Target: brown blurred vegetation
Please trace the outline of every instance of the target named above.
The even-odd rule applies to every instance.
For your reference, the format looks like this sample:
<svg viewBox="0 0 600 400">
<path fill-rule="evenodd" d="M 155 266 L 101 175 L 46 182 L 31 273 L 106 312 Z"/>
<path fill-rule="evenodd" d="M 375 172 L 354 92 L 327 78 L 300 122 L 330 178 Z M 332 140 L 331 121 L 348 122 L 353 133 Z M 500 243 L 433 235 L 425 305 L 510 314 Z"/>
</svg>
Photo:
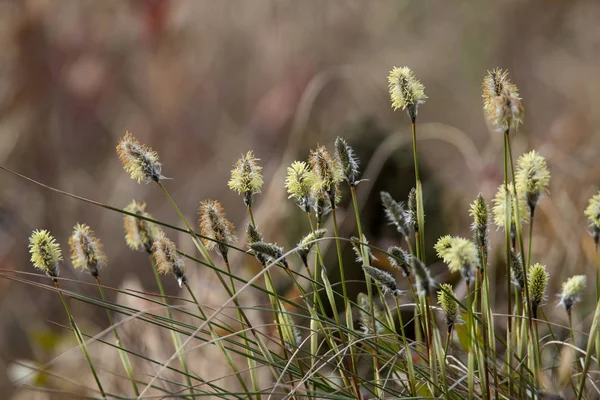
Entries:
<svg viewBox="0 0 600 400">
<path fill-rule="evenodd" d="M 145 200 L 155 217 L 177 225 L 176 215 L 154 185 L 135 185 L 123 171 L 113 151 L 126 129 L 159 152 L 173 196 L 192 221 L 200 199 L 219 199 L 242 234 L 245 212 L 241 199 L 227 189 L 228 172 L 239 155 L 252 148 L 264 165 L 266 187 L 256 201 L 257 222 L 268 239 L 290 247 L 303 232 L 290 222 L 303 217 L 287 199 L 282 185 L 285 167 L 319 143 L 330 145 L 337 134 L 348 136 L 371 175 L 362 194 L 372 242 L 382 247 L 394 243 L 393 231 L 382 227 L 378 190 L 385 189 L 403 198 L 413 183 L 411 155 L 403 149 L 409 138 L 407 116 L 390 110 L 385 76 L 393 65 L 409 65 L 426 87 L 428 102 L 419 109 L 419 153 L 428 171 L 425 189 L 429 246 L 443 233 L 470 235 L 467 207 L 480 190 L 489 201 L 502 178 L 502 137 L 487 125 L 481 109 L 480 84 L 486 70 L 498 66 L 509 69 L 524 99 L 527 119 L 514 139 L 515 156 L 534 147 L 547 158 L 553 177 L 549 195 L 541 202 L 535 227 L 534 260 L 547 264 L 552 275 L 548 311 L 558 323 L 567 317 L 553 308 L 560 281 L 577 272 L 593 277 L 592 246 L 581 211 L 600 183 L 600 23 L 600 2 L 594 0 L 418 1 L 282 1 L 38 0 L 0 1 L 0 163 L 49 185 L 122 208 L 132 199 Z M 155 291 L 145 258 L 125 247 L 120 215 L 58 195 L 0 171 L 0 269 L 33 272 L 27 256 L 27 237 L 33 228 L 50 229 L 66 250 L 67 239 L 75 222 L 89 223 L 104 241 L 110 263 L 102 276 L 106 285 L 140 287 Z M 66 319 L 55 293 L 0 279 L 0 390 L 9 394 L 8 366 L 16 359 L 50 360 L 61 352 L 44 344 Z M 105 316 L 88 305 L 73 302 L 74 314 L 91 326 L 106 328 Z M 196 286 L 205 290 L 204 300 L 216 306 L 224 296 L 209 290 L 212 280 L 195 266 L 189 266 Z M 67 261 L 60 276 L 89 282 L 89 277 L 74 272 Z M 94 287 L 66 282 L 65 287 L 95 296 Z M 183 250 L 194 253 L 189 239 L 171 233 Z M 448 279 L 444 267 L 432 265 L 438 280 Z M 588 296 L 579 319 L 588 316 L 593 302 Z M 345 220 L 344 233 L 353 234 L 353 220 Z M 249 277 L 252 270 L 244 267 L 240 256 L 237 268 Z M 176 295 L 174 282 L 168 283 L 169 290 Z M 494 266 L 502 266 L 500 253 Z"/>
</svg>

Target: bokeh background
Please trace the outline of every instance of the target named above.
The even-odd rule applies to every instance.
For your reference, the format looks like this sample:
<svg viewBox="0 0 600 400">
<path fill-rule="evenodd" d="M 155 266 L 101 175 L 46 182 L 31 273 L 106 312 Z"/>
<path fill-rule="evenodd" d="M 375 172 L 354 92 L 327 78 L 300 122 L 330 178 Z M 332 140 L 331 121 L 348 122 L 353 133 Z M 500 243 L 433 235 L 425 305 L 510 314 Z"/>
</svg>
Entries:
<svg viewBox="0 0 600 400">
<path fill-rule="evenodd" d="M 265 185 L 256 202 L 257 223 L 267 238 L 290 248 L 307 229 L 301 211 L 286 199 L 283 182 L 286 166 L 320 144 L 330 146 L 337 135 L 343 135 L 357 149 L 367 181 L 358 188 L 370 241 L 383 248 L 395 243 L 396 237 L 384 221 L 378 198 L 379 189 L 404 199 L 414 182 L 408 117 L 390 109 L 386 78 L 392 66 L 409 65 L 424 84 L 429 98 L 419 111 L 419 153 L 424 176 L 429 247 L 442 233 L 469 236 L 468 205 L 480 191 L 490 201 L 502 179 L 502 136 L 487 124 L 481 105 L 481 82 L 488 68 L 506 67 L 519 88 L 525 107 L 525 122 L 513 139 L 514 157 L 534 147 L 547 158 L 553 176 L 550 191 L 538 208 L 532 259 L 547 264 L 552 276 L 547 311 L 556 322 L 566 322 L 565 314 L 553 306 L 562 281 L 574 273 L 594 274 L 594 250 L 582 211 L 600 185 L 600 23 L 600 3 L 594 0 L 414 1 L 129 0 L 1 0 L 0 7 L 0 163 L 45 184 L 121 208 L 133 199 L 146 201 L 153 216 L 178 225 L 176 215 L 155 185 L 138 185 L 125 174 L 113 150 L 126 129 L 159 152 L 170 191 L 187 216 L 194 221 L 199 200 L 219 199 L 242 237 L 246 213 L 241 199 L 226 187 L 230 169 L 239 156 L 252 148 L 264 167 Z M 121 215 L 54 193 L 0 170 L 0 268 L 4 271 L 34 271 L 28 260 L 27 239 L 33 228 L 51 229 L 67 253 L 67 239 L 75 222 L 88 222 L 104 242 L 110 265 L 101 275 L 105 285 L 156 292 L 145 256 L 128 250 L 123 240 Z M 56 324 L 68 323 L 56 293 L 0 278 L 0 391 L 9 397 L 31 398 L 33 392 L 15 389 L 23 362 L 46 363 L 74 346 L 70 333 Z M 189 265 L 191 278 L 206 302 L 217 306 L 224 298 L 201 267 Z M 107 328 L 104 310 L 72 301 L 75 317 L 92 332 Z M 60 275 L 80 282 L 64 282 L 67 288 L 94 296 L 89 276 L 75 272 L 67 261 Z M 577 315 L 577 324 L 588 326 L 593 299 L 591 287 Z M 52 365 L 64 375 L 81 360 L 75 350 Z M 433 275 L 439 280 L 458 281 L 430 254 Z M 237 271 L 249 277 L 255 272 L 248 258 L 238 254 Z M 351 210 L 341 210 L 344 235 L 355 233 Z M 503 287 L 502 257 L 495 245 L 492 267 Z M 183 250 L 195 252 L 185 236 L 170 233 Z M 351 249 L 345 249 L 349 267 L 361 271 L 352 261 Z M 265 300 L 248 293 L 247 304 Z M 176 282 L 168 282 L 167 289 L 177 296 Z M 493 232 L 494 244 L 501 245 L 503 236 Z M 201 371 L 209 359 L 196 362 Z M 28 277 L 46 284 L 44 277 Z M 361 291 L 360 281 L 351 290 Z"/>
</svg>

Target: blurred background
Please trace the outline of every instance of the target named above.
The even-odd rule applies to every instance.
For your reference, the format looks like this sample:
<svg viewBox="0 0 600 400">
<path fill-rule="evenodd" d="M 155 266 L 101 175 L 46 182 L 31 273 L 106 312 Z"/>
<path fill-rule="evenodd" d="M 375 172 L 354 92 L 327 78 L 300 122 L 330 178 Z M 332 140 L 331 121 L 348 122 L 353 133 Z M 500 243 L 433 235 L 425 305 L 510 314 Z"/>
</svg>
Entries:
<svg viewBox="0 0 600 400">
<path fill-rule="evenodd" d="M 390 108 L 386 77 L 393 66 L 409 66 L 425 86 L 429 100 L 420 107 L 418 120 L 419 154 L 424 176 L 428 247 L 445 233 L 470 237 L 468 206 L 480 191 L 490 202 L 502 180 L 502 136 L 487 123 L 481 107 L 481 82 L 488 68 L 508 68 L 524 99 L 525 123 L 513 137 L 514 157 L 534 148 L 547 158 L 553 176 L 549 194 L 541 201 L 536 217 L 533 260 L 547 264 L 552 277 L 547 312 L 555 322 L 566 323 L 566 314 L 553 306 L 562 281 L 575 273 L 594 277 L 594 249 L 582 211 L 600 184 L 600 24 L 600 2 L 593 0 L 511 0 L 491 2 L 307 0 L 303 1 L 105 0 L 0 0 L 0 164 L 46 184 L 120 208 L 133 199 L 148 202 L 148 210 L 160 220 L 180 225 L 174 212 L 155 185 L 136 184 L 126 175 L 114 152 L 117 142 L 127 129 L 159 153 L 170 192 L 192 222 L 201 199 L 218 199 L 237 228 L 243 246 L 246 217 L 243 201 L 226 187 L 230 169 L 239 156 L 252 148 L 264 167 L 265 184 L 255 203 L 257 223 L 267 239 L 291 248 L 308 229 L 301 211 L 288 200 L 283 185 L 286 167 L 295 159 L 304 159 L 317 144 L 331 148 L 336 135 L 343 135 L 357 150 L 366 179 L 358 188 L 369 240 L 381 248 L 398 243 L 394 231 L 385 225 L 378 192 L 384 189 L 403 200 L 414 183 L 409 117 Z M 146 257 L 126 248 L 121 215 L 52 192 L 0 170 L 0 269 L 33 272 L 26 247 L 32 229 L 50 229 L 67 252 L 67 241 L 75 222 L 88 223 L 104 242 L 110 265 L 100 274 L 105 285 L 156 292 Z M 32 398 L 14 387 L 24 362 L 48 363 L 75 343 L 60 325 L 68 322 L 56 293 L 0 278 L 0 391 L 12 397 Z M 72 300 L 72 308 L 78 322 L 94 333 L 108 327 L 104 310 Z M 187 267 L 205 302 L 218 306 L 225 295 L 213 289 L 213 278 L 194 265 Z M 90 276 L 73 271 L 67 259 L 60 276 L 81 281 L 64 283 L 65 288 L 95 296 Z M 502 235 L 492 228 L 493 250 L 492 269 L 503 286 Z M 456 281 L 429 249 L 432 272 L 438 281 Z M 588 324 L 593 300 L 590 292 L 577 312 L 577 323 Z M 247 257 L 238 254 L 234 269 L 250 278 L 256 270 Z M 351 210 L 340 209 L 344 236 L 356 234 Z M 194 254 L 192 243 L 185 236 L 169 233 L 182 249 Z M 348 266 L 362 276 L 350 249 L 345 249 Z M 66 373 L 68 356 L 52 364 Z M 177 295 L 176 282 L 166 278 L 168 290 Z M 267 301 L 248 293 L 247 304 Z M 364 286 L 357 281 L 352 289 L 355 294 Z M 27 277 L 47 285 L 43 277 Z M 82 361 L 72 350 L 73 363 Z"/>
</svg>

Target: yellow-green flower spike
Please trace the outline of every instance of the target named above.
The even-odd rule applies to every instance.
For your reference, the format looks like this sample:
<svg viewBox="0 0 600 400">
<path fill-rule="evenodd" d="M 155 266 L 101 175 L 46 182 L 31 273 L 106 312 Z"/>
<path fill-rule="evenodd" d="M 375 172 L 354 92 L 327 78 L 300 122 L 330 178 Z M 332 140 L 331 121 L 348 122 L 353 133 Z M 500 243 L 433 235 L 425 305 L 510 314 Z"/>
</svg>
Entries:
<svg viewBox="0 0 600 400">
<path fill-rule="evenodd" d="M 157 182 L 164 178 L 161 174 L 161 165 L 157 153 L 145 145 L 141 145 L 138 141 L 130 132 L 126 132 L 125 136 L 120 140 L 117 146 L 117 153 L 126 171 L 130 174 L 131 178 L 139 183 L 144 182 L 156 181 Z"/>
<path fill-rule="evenodd" d="M 473 277 L 473 272 L 479 263 L 479 255 L 478 250 L 472 241 L 458 237 L 453 237 L 450 242 L 450 246 L 445 253 L 444 260 L 448 265 L 448 268 L 453 272 L 460 272 L 461 274 L 469 285 Z"/>
<path fill-rule="evenodd" d="M 238 160 L 231 171 L 231 178 L 228 183 L 229 188 L 234 191 L 243 196 L 245 205 L 251 207 L 253 195 L 260 193 L 263 184 L 262 167 L 256 163 L 261 159 L 256 158 L 251 150 L 249 151 Z"/>
<path fill-rule="evenodd" d="M 499 188 L 493 201 L 493 205 L 492 212 L 495 225 L 499 228 L 504 226 L 504 214 L 507 201 L 506 196 L 506 191 L 503 184 L 498 187 Z M 529 221 L 529 215 L 527 201 L 523 192 L 518 192 L 518 203 L 520 220 L 521 226 Z M 509 194 L 513 208 L 511 210 L 511 218 L 512 224 L 515 224 L 515 219 L 516 215 L 515 210 L 516 203 L 513 197 L 514 191 L 512 183 L 508 183 L 508 188 Z"/>
<path fill-rule="evenodd" d="M 92 276 L 97 277 L 100 269 L 106 265 L 106 258 L 101 241 L 95 235 L 94 231 L 87 224 L 77 224 L 74 228 L 73 232 L 69 240 L 69 244 L 71 252 L 71 259 L 74 267 L 77 269 L 87 270 Z"/>
<path fill-rule="evenodd" d="M 388 77 L 388 85 L 391 101 L 392 108 L 395 110 L 399 109 L 407 111 L 413 123 L 415 122 L 418 111 L 418 105 L 423 104 L 427 98 L 424 91 L 424 86 L 416 78 L 413 72 L 407 67 L 394 67 Z"/>
<path fill-rule="evenodd" d="M 587 207 L 584 212 L 584 215 L 588 217 L 589 222 L 592 229 L 592 235 L 594 239 L 595 244 L 598 245 L 599 240 L 600 236 L 600 191 L 590 199 Z"/>
<path fill-rule="evenodd" d="M 469 214 L 473 217 L 473 221 L 472 228 L 476 245 L 480 248 L 482 248 L 486 254 L 487 252 L 489 229 L 489 209 L 481 193 L 470 206 Z"/>
<path fill-rule="evenodd" d="M 581 296 L 586 287 L 586 283 L 587 279 L 585 275 L 577 275 L 570 278 L 562 284 L 562 288 L 561 299 L 558 305 L 562 305 L 570 314 L 573 305 L 581 300 Z"/>
<path fill-rule="evenodd" d="M 546 269 L 546 266 L 537 263 L 529 267 L 528 276 L 528 283 L 530 299 L 534 318 L 537 318 L 537 310 L 546 297 L 546 292 L 549 279 L 549 274 Z"/>
<path fill-rule="evenodd" d="M 516 181 L 517 192 L 525 195 L 528 204 L 531 211 L 534 210 L 540 198 L 546 191 L 549 185 L 550 179 L 550 172 L 547 166 L 546 160 L 534 150 L 524 154 L 519 159 L 517 164 Z"/>
<path fill-rule="evenodd" d="M 202 235 L 213 240 L 203 239 L 204 244 L 209 251 L 217 247 L 224 260 L 227 260 L 228 247 L 227 246 L 237 241 L 235 234 L 235 229 L 232 223 L 226 219 L 221 205 L 218 201 L 208 200 L 201 202 L 199 207 L 200 221 L 200 226 Z"/>
<path fill-rule="evenodd" d="M 155 262 L 158 273 L 163 274 L 167 274 L 171 273 L 175 276 L 180 287 L 187 281 L 185 274 L 185 265 L 182 256 L 177 251 L 176 245 L 169 239 L 165 236 L 164 232 L 161 231 L 154 242 L 152 249 L 152 256 Z"/>
<path fill-rule="evenodd" d="M 453 325 L 460 321 L 458 310 L 458 305 L 454 294 L 452 285 L 446 283 L 441 285 L 440 285 L 438 293 L 438 303 L 442 310 L 443 315 L 449 331 L 452 329 Z"/>
<path fill-rule="evenodd" d="M 308 213 L 313 205 L 312 190 L 316 181 L 316 177 L 306 162 L 299 161 L 295 161 L 287 169 L 287 176 L 285 182 L 285 187 L 289 195 L 288 198 L 293 199 L 304 212 Z"/>
<path fill-rule="evenodd" d="M 124 215 L 124 219 L 125 239 L 128 246 L 135 251 L 142 250 L 150 252 L 154 242 L 161 231 L 161 229 L 155 224 L 147 221 L 143 219 L 128 215 Z M 147 218 L 153 218 L 150 214 L 146 212 L 146 203 L 133 201 L 126 206 L 124 210 L 130 213 L 138 215 Z"/>
<path fill-rule="evenodd" d="M 452 236 L 448 235 L 443 235 L 445 236 L 440 237 L 434 246 L 434 248 L 439 258 L 443 259 L 445 263 L 446 261 L 446 257 L 449 251 L 452 246 L 454 239 Z"/>
<path fill-rule="evenodd" d="M 34 267 L 52 277 L 58 277 L 59 273 L 59 262 L 63 260 L 62 253 L 59 245 L 51 234 L 46 230 L 34 230 L 29 239 L 29 250 L 31 254 L 31 262 L 33 263 Z"/>
</svg>

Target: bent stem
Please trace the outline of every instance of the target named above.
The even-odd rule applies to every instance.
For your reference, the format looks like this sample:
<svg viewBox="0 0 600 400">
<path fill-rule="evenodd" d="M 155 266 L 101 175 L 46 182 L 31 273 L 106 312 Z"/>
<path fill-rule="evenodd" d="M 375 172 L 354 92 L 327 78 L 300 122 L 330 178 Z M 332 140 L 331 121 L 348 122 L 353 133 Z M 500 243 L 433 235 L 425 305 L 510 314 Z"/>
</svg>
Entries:
<svg viewBox="0 0 600 400">
<path fill-rule="evenodd" d="M 123 349 L 120 337 L 113 321 L 111 312 L 109 308 L 106 308 L 107 317 L 111 326 L 116 340 L 116 344 L 118 349 L 119 355 L 126 373 L 131 382 L 134 393 L 138 396 L 140 395 L 133 372 L 132 366 L 127 353 Z M 97 286 L 99 290 L 102 300 L 106 303 L 106 298 L 98 277 L 96 276 L 95 278 Z"/>
<path fill-rule="evenodd" d="M 58 291 L 60 297 L 64 307 L 69 319 L 69 321 L 74 331 L 76 338 L 81 350 L 84 355 L 92 373 L 97 385 L 99 391 L 104 399 L 107 397 L 105 392 L 94 367 L 82 334 L 76 324 L 71 313 L 65 298 L 60 287 L 58 280 L 55 278 L 53 278 L 53 282 Z"/>
</svg>

